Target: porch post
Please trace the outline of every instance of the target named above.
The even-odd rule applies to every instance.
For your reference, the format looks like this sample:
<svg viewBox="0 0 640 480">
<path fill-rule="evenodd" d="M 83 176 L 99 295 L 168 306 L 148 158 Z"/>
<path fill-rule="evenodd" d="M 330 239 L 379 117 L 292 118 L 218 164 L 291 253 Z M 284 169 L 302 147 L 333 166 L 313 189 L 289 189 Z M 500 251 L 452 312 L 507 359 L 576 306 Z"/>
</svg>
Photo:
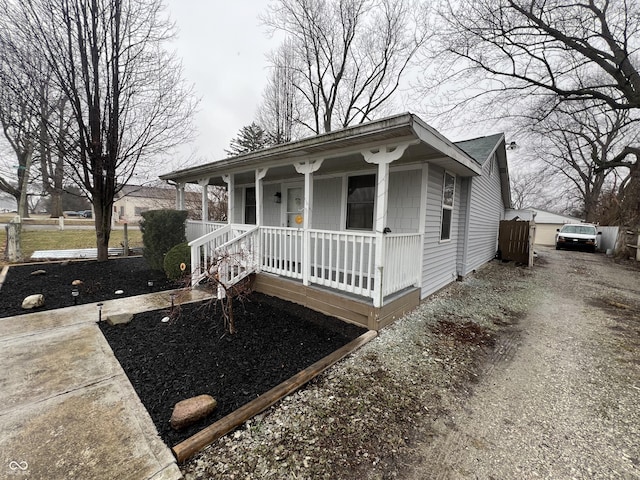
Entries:
<svg viewBox="0 0 640 480">
<path fill-rule="evenodd" d="M 176 186 L 176 209 L 179 210 L 184 210 L 184 206 L 185 200 L 184 202 L 185 194 L 185 184 L 183 183 L 177 183 Z"/>
<path fill-rule="evenodd" d="M 258 234 L 256 242 L 253 249 L 253 262 L 258 273 L 261 271 L 261 265 L 263 256 L 262 247 L 260 227 L 263 225 L 263 180 L 269 168 L 260 168 L 255 170 L 255 181 L 256 203 L 256 224 L 258 227 Z"/>
<path fill-rule="evenodd" d="M 260 168 L 255 170 L 255 180 L 256 202 L 256 225 L 261 227 L 262 223 L 263 213 L 263 184 L 262 180 L 266 175 L 268 168 Z"/>
<path fill-rule="evenodd" d="M 209 178 L 206 178 L 198 180 L 198 184 L 202 187 L 202 221 L 204 222 L 208 221 L 208 190 Z"/>
<path fill-rule="evenodd" d="M 309 284 L 311 260 L 311 236 L 309 231 L 312 226 L 313 194 L 313 173 L 319 169 L 323 162 L 322 158 L 293 164 L 296 170 L 299 174 L 304 174 L 305 178 L 304 191 L 303 230 L 302 260 L 303 264 L 302 267 L 303 285 L 308 286 Z"/>
<path fill-rule="evenodd" d="M 227 185 L 227 204 L 228 202 L 227 223 L 229 224 L 233 223 L 235 212 L 235 197 L 234 174 L 222 175 L 223 180 Z"/>
<path fill-rule="evenodd" d="M 376 236 L 375 253 L 375 272 L 373 296 L 373 304 L 377 309 L 383 305 L 384 270 L 385 262 L 384 227 L 386 227 L 387 219 L 388 190 L 389 180 L 389 164 L 401 157 L 406 149 L 413 142 L 406 142 L 399 145 L 391 145 L 378 148 L 375 150 L 366 150 L 361 152 L 364 158 L 367 163 L 378 165 L 376 196 L 376 205 L 375 232 Z"/>
</svg>

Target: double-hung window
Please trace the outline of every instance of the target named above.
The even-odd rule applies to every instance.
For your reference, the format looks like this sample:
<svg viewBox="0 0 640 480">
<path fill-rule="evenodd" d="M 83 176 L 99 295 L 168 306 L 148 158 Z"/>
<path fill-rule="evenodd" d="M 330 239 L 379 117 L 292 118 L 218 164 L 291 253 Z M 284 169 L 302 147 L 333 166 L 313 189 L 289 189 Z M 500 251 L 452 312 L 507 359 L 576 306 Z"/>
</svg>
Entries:
<svg viewBox="0 0 640 480">
<path fill-rule="evenodd" d="M 376 194 L 375 175 L 364 175 L 348 177 L 346 224 L 346 229 L 369 230 L 373 230 L 373 219 L 375 199 Z"/>
<path fill-rule="evenodd" d="M 255 187 L 247 187 L 245 190 L 244 215 L 244 224 L 256 224 L 256 191 Z"/>
<path fill-rule="evenodd" d="M 455 176 L 445 172 L 444 179 L 442 202 L 441 231 L 440 240 L 449 240 L 451 236 L 452 213 L 453 213 L 455 193 Z"/>
</svg>

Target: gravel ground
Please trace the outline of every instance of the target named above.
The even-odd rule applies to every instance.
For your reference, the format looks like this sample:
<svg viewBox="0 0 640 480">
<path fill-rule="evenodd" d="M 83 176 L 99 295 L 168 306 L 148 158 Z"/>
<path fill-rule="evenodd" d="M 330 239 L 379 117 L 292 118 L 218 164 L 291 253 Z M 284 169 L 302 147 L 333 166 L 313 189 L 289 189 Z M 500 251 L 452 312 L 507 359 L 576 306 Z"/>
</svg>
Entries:
<svg viewBox="0 0 640 480">
<path fill-rule="evenodd" d="M 408 316 L 381 332 L 379 337 L 299 391 L 220 440 L 181 467 L 186 479 L 249 479 L 257 478 L 304 479 L 479 478 L 483 479 L 560 478 L 640 478 L 638 452 L 640 425 L 637 407 L 640 400 L 640 272 L 634 267 L 616 263 L 602 255 L 541 249 L 537 268 L 527 269 L 494 261 L 464 282 L 454 284 L 435 295 Z"/>
</svg>

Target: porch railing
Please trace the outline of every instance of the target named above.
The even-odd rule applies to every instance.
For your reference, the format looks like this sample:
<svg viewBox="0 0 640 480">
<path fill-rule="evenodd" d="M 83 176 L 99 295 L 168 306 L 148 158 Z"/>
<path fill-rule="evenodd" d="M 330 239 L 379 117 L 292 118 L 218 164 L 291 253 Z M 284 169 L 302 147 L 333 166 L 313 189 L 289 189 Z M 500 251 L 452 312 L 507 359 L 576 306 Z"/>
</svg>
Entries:
<svg viewBox="0 0 640 480">
<path fill-rule="evenodd" d="M 394 293 L 411 286 L 419 284 L 422 270 L 422 236 L 419 234 L 388 234 L 384 236 L 385 259 L 383 273 L 383 283 L 382 292 L 384 296 Z"/>
<path fill-rule="evenodd" d="M 187 241 L 192 241 L 197 239 L 222 228 L 228 225 L 227 223 L 217 222 L 202 221 L 192 220 L 186 220 L 186 235 Z"/>
<path fill-rule="evenodd" d="M 229 284 L 254 269 L 296 279 L 308 278 L 309 282 L 374 299 L 375 278 L 382 274 L 382 298 L 411 286 L 419 285 L 422 268 L 422 236 L 418 234 L 388 234 L 383 237 L 382 245 L 376 246 L 376 234 L 365 232 L 344 232 L 321 230 L 307 230 L 279 227 L 257 227 L 250 225 L 226 225 L 190 243 L 192 250 L 192 284 L 196 284 L 209 273 L 208 269 L 215 264 L 220 279 Z M 380 272 L 375 267 L 376 248 L 384 248 L 384 266 Z M 306 235 L 308 235 L 308 266 L 305 273 L 305 253 L 304 248 Z M 229 259 L 226 266 L 220 267 L 222 258 Z"/>
<path fill-rule="evenodd" d="M 258 228 L 250 225 L 227 224 L 191 241 L 188 245 L 191 249 L 191 272 L 192 276 L 191 283 L 195 285 L 200 282 L 203 278 L 209 274 L 209 269 L 220 255 L 216 250 L 241 235 L 252 229 Z"/>
<path fill-rule="evenodd" d="M 310 250 L 311 261 L 309 277 L 310 282 L 352 293 L 368 297 L 372 297 L 374 285 L 375 240 L 375 234 L 356 232 L 342 232 L 318 230 L 309 231 L 310 239 Z"/>
<path fill-rule="evenodd" d="M 278 227 L 260 227 L 260 238 L 262 251 L 260 269 L 262 271 L 297 279 L 302 279 L 302 253 L 303 231 L 299 229 Z"/>
</svg>

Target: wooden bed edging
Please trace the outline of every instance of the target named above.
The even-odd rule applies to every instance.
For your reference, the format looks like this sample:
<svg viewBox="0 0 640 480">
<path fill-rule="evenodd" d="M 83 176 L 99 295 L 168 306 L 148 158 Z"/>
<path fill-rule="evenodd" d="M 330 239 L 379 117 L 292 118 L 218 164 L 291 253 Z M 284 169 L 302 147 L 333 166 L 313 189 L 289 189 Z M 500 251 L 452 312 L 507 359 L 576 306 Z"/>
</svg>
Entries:
<svg viewBox="0 0 640 480">
<path fill-rule="evenodd" d="M 172 451 L 178 462 L 182 463 L 213 442 L 236 428 L 247 420 L 263 411 L 302 386 L 331 366 L 346 356 L 367 343 L 378 335 L 376 331 L 368 331 L 357 338 L 296 374 L 260 396 L 178 444 L 172 447 Z"/>
</svg>

